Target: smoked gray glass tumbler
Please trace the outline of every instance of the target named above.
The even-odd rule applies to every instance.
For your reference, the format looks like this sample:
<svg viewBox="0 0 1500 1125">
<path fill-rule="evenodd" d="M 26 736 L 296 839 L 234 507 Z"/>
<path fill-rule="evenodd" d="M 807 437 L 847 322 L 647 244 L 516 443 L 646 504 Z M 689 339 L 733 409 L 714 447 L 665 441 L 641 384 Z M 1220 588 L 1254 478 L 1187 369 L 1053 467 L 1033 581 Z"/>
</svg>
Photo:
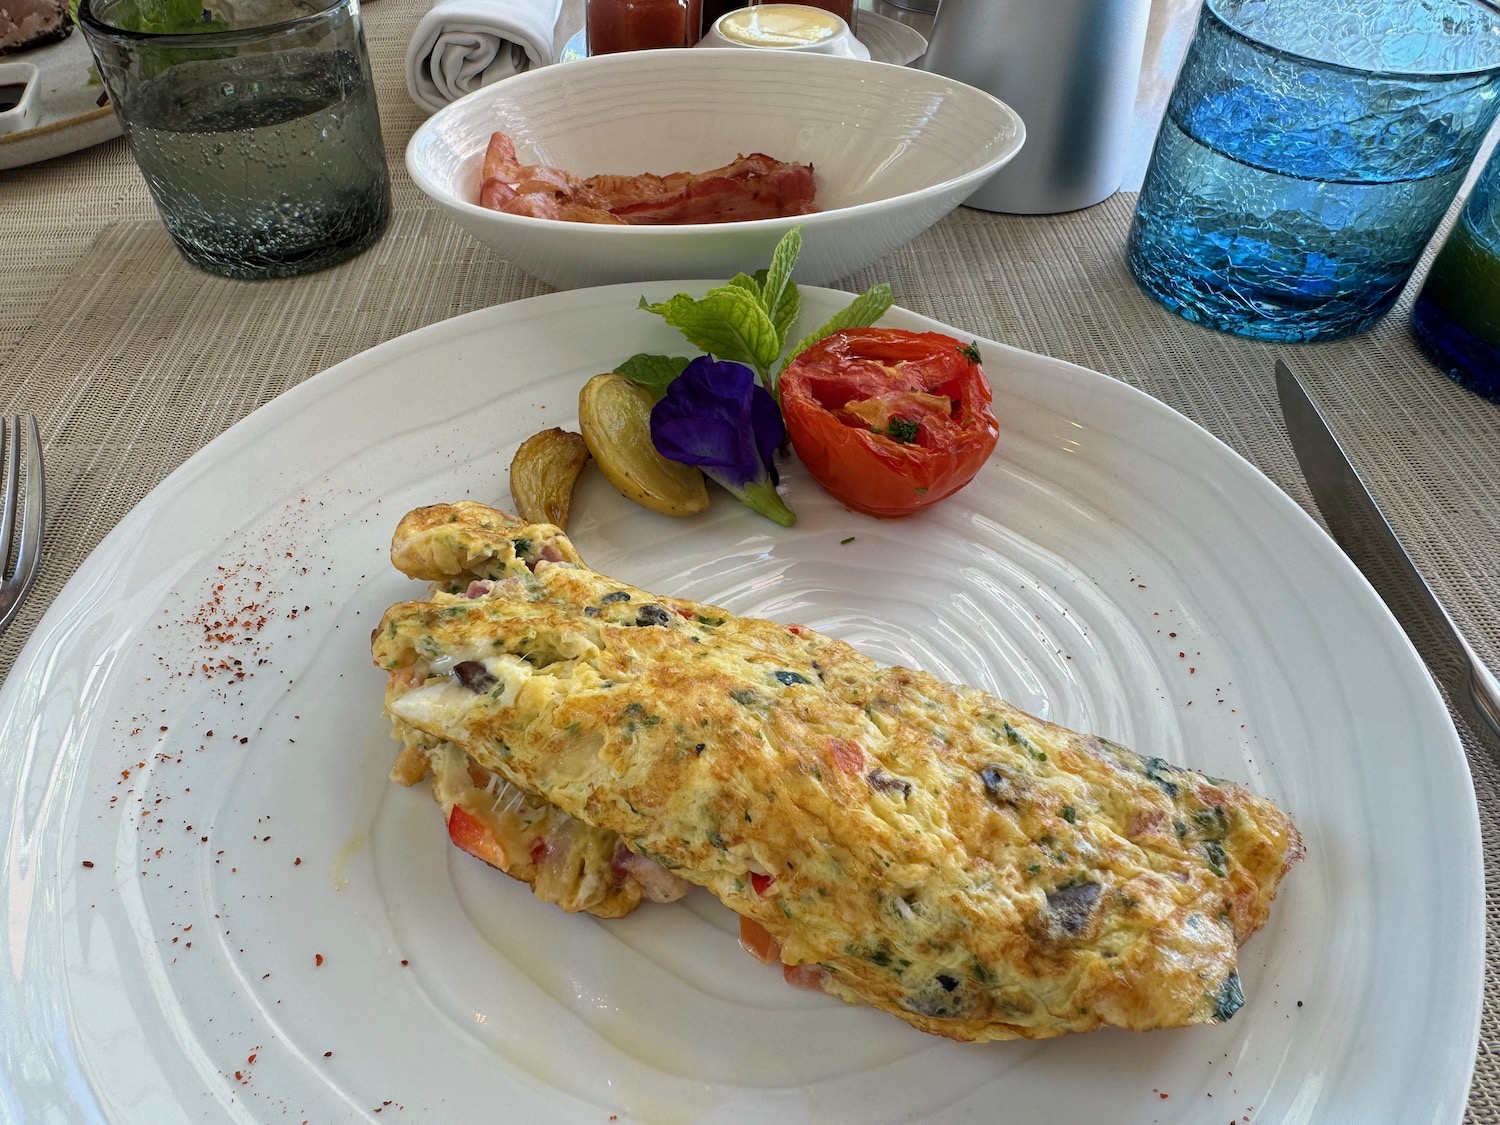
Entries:
<svg viewBox="0 0 1500 1125">
<path fill-rule="evenodd" d="M 390 220 L 390 184 L 357 0 L 191 0 L 82 0 L 79 19 L 132 153 L 148 184 L 161 217 L 183 258 L 209 272 L 239 278 L 281 277 L 309 272 L 349 259 L 376 241 Z"/>
<path fill-rule="evenodd" d="M 1194 39 L 1177 79 L 1139 198 L 1127 254 L 1132 272 L 1146 291 L 1189 320 L 1247 336 L 1286 341 L 1332 339 L 1365 330 L 1391 308 L 1460 186 L 1500 105 L 1500 8 L 1481 0 L 1205 0 Z"/>
</svg>

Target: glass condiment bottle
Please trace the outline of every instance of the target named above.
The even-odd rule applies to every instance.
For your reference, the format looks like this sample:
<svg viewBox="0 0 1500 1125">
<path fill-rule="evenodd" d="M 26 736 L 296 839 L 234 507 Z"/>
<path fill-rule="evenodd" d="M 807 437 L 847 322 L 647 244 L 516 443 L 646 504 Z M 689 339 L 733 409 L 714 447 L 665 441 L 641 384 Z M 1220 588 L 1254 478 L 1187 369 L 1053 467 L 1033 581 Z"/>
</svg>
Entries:
<svg viewBox="0 0 1500 1125">
<path fill-rule="evenodd" d="M 586 0 L 586 36 L 588 54 L 595 55 L 649 49 L 694 46 L 701 36 L 701 0 Z"/>
</svg>

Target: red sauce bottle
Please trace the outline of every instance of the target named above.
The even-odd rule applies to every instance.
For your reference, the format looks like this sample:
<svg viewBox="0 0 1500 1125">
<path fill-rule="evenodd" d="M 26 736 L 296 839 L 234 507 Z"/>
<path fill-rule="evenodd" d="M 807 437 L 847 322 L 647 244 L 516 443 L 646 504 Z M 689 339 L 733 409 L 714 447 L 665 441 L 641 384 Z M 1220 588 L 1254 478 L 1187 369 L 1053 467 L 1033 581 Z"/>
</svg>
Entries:
<svg viewBox="0 0 1500 1125">
<path fill-rule="evenodd" d="M 659 48 L 693 46 L 701 36 L 701 0 L 587 0 L 586 17 L 587 50 L 590 55 Z"/>
</svg>

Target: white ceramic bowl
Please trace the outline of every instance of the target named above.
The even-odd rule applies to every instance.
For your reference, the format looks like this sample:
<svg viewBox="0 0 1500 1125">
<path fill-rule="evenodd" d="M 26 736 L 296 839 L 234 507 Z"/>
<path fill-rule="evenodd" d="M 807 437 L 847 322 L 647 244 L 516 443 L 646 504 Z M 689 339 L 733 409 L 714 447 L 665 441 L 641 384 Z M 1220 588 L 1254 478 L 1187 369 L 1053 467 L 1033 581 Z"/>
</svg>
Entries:
<svg viewBox="0 0 1500 1125">
<path fill-rule="evenodd" d="M 415 182 L 473 236 L 522 269 L 560 289 L 641 280 L 726 278 L 765 266 L 778 239 L 794 225 L 804 226 L 804 242 L 795 277 L 806 284 L 829 284 L 883 256 L 939 220 L 1017 153 L 1025 134 L 1019 115 L 991 95 L 942 76 L 903 67 L 833 56 L 754 50 L 664 50 L 607 55 L 548 66 L 495 83 L 448 105 L 417 129 L 406 150 L 406 165 Z M 596 225 L 514 216 L 477 205 L 484 151 L 495 130 L 511 135 L 521 161 L 546 163 L 578 174 L 705 171 L 752 152 L 814 165 L 820 212 L 791 218 L 660 227 Z"/>
</svg>

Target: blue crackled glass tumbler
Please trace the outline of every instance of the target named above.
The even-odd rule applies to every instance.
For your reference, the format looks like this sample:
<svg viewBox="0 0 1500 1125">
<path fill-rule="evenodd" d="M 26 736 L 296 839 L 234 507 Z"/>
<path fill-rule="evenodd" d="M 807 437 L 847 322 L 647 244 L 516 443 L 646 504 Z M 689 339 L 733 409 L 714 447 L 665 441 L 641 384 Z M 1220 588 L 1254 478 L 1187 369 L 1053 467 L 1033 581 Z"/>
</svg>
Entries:
<svg viewBox="0 0 1500 1125">
<path fill-rule="evenodd" d="M 1128 245 L 1129 268 L 1146 292 L 1186 318 L 1230 333 L 1282 341 L 1332 340 L 1368 329 L 1393 305 L 1460 186 L 1500 106 L 1500 10 L 1482 0 L 1205 0 L 1193 41 L 1176 81 L 1139 198 Z"/>
</svg>

